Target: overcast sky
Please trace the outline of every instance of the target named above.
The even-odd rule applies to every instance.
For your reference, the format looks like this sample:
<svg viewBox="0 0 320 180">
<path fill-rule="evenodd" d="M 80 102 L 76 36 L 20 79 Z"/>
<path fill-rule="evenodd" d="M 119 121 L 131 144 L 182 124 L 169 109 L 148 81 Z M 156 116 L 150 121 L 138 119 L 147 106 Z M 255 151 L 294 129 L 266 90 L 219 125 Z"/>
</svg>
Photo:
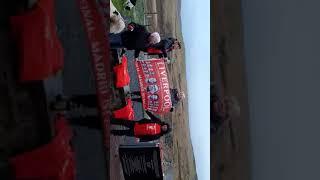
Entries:
<svg viewBox="0 0 320 180">
<path fill-rule="evenodd" d="M 182 28 L 184 41 L 186 48 L 186 57 L 187 71 L 189 111 L 190 126 L 191 136 L 197 169 L 198 179 L 201 180 L 210 180 L 210 0 L 182 0 Z"/>
</svg>

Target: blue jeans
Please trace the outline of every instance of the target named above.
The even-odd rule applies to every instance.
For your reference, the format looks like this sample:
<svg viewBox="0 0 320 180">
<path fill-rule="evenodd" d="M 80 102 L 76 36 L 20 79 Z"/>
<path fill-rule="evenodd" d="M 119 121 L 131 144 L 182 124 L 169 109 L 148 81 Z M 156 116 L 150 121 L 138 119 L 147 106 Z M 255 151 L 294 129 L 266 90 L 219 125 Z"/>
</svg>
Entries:
<svg viewBox="0 0 320 180">
<path fill-rule="evenodd" d="M 111 49 L 124 48 L 123 41 L 122 43 L 121 33 L 117 34 L 109 33 L 109 39 L 110 47 Z"/>
</svg>

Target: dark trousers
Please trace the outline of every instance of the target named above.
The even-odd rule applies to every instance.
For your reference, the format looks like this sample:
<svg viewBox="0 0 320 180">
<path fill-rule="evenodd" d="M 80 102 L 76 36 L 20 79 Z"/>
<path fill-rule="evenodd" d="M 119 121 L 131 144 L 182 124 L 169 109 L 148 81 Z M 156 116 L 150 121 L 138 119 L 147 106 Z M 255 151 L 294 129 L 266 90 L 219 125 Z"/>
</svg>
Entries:
<svg viewBox="0 0 320 180">
<path fill-rule="evenodd" d="M 87 117 L 82 117 L 72 118 L 68 119 L 69 123 L 72 125 L 83 127 L 86 127 L 92 129 L 98 129 L 98 130 L 102 129 L 102 123 L 100 118 L 98 117 L 100 116 L 85 116 Z"/>
<path fill-rule="evenodd" d="M 94 94 L 90 94 L 86 95 L 81 95 L 71 96 L 73 97 L 69 98 L 69 102 L 74 104 L 78 106 L 84 106 L 90 108 L 96 108 L 97 106 L 97 96 Z M 135 91 L 130 94 L 132 94 L 138 96 L 140 96 L 141 97 L 136 98 L 132 98 L 132 101 L 134 101 L 142 103 L 142 100 L 140 92 L 141 91 Z"/>
<path fill-rule="evenodd" d="M 116 136 L 129 136 L 134 137 L 134 126 L 136 123 L 135 121 L 131 121 L 122 119 L 111 119 L 111 124 L 116 125 L 120 125 L 125 127 L 129 129 L 123 130 L 111 130 L 111 133 Z"/>
<path fill-rule="evenodd" d="M 109 38 L 110 48 L 113 49 L 121 48 L 125 48 L 125 47 L 122 40 L 121 33 L 117 34 L 109 34 Z"/>
<path fill-rule="evenodd" d="M 89 94 L 87 95 L 82 95 L 72 96 L 72 97 L 68 99 L 70 103 L 74 104 L 78 106 L 82 105 L 83 106 L 90 108 L 96 108 L 97 106 L 97 96 L 94 94 Z"/>
<path fill-rule="evenodd" d="M 140 96 L 137 98 L 132 98 L 131 100 L 133 101 L 142 103 L 142 100 L 140 91 L 135 91 L 130 93 L 133 95 Z"/>
<path fill-rule="evenodd" d="M 89 129 L 94 129 L 101 130 L 102 128 L 102 123 L 99 117 L 97 116 L 86 116 L 88 117 L 77 118 L 73 118 L 69 119 L 70 124 L 77 126 L 91 128 Z M 110 123 L 114 125 L 120 125 L 125 127 L 129 129 L 123 130 L 111 130 L 111 132 L 113 135 L 120 136 L 134 136 L 134 126 L 136 122 L 122 119 L 111 119 Z"/>
</svg>

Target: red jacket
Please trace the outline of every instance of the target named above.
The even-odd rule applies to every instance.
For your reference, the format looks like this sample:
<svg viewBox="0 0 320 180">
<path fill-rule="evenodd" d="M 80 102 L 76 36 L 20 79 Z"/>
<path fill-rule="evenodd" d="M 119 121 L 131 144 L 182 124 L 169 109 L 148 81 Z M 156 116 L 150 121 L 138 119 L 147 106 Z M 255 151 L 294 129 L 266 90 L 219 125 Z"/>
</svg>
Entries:
<svg viewBox="0 0 320 180">
<path fill-rule="evenodd" d="M 134 129 L 134 134 L 136 137 L 150 135 L 160 135 L 161 133 L 161 125 L 160 125 L 157 123 L 150 123 L 138 124 L 139 123 L 135 124 Z"/>
<path fill-rule="evenodd" d="M 162 50 L 150 47 L 148 48 L 147 49 L 147 53 L 150 54 L 162 54 L 163 53 Z"/>
</svg>

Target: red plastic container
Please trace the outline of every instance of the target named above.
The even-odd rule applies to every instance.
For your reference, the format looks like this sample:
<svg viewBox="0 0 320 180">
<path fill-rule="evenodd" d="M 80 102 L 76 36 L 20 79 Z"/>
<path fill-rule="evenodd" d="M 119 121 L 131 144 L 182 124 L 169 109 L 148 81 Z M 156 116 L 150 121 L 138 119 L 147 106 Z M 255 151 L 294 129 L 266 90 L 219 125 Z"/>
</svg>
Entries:
<svg viewBox="0 0 320 180">
<path fill-rule="evenodd" d="M 129 75 L 127 62 L 128 60 L 126 56 L 124 54 L 122 57 L 122 63 L 118 65 L 116 65 L 113 69 L 116 76 L 115 83 L 116 81 L 116 86 L 117 88 L 121 88 L 125 86 L 129 85 L 130 81 L 130 75 Z"/>
<path fill-rule="evenodd" d="M 126 106 L 113 112 L 113 117 L 119 119 L 130 120 L 134 120 L 135 116 L 134 111 L 132 105 L 132 103 L 131 99 L 127 99 L 127 103 Z"/>
<path fill-rule="evenodd" d="M 57 34 L 54 9 L 54 0 L 42 0 L 37 3 L 33 9 L 28 11 L 21 15 L 17 16 L 12 16 L 10 19 L 12 35 L 17 44 L 19 51 L 19 75 L 20 81 L 24 82 L 26 81 L 43 80 L 55 74 L 63 68 L 63 49 Z"/>
<path fill-rule="evenodd" d="M 72 132 L 66 121 L 63 116 L 58 116 L 55 125 L 56 135 L 52 141 L 47 144 L 40 147 L 32 151 L 24 153 L 10 159 L 9 162 L 13 169 L 15 175 L 15 179 L 18 180 L 75 180 L 75 160 L 73 151 L 70 143 L 72 136 Z"/>
</svg>

